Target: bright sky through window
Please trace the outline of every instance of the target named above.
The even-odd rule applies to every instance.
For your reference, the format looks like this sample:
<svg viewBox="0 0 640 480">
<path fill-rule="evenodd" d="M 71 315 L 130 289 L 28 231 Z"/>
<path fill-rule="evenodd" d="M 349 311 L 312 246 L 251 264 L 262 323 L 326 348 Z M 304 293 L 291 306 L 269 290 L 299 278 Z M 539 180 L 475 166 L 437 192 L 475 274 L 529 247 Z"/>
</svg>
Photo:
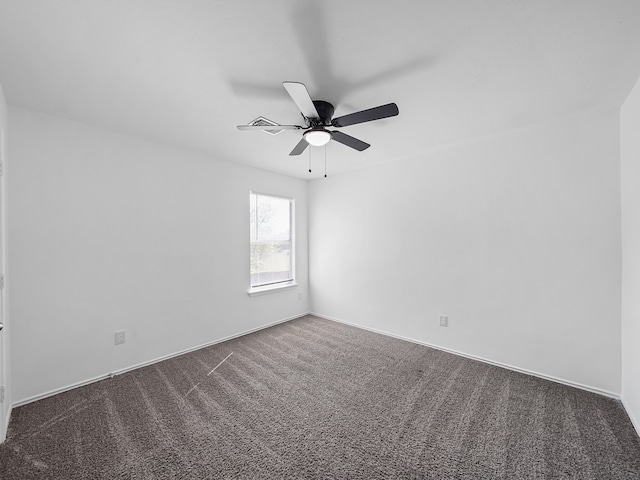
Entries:
<svg viewBox="0 0 640 480">
<path fill-rule="evenodd" d="M 292 253 L 293 249 L 292 230 L 292 199 L 259 194 L 250 193 L 250 236 L 251 254 L 250 262 L 251 270 L 251 288 L 279 284 L 293 281 L 293 270 Z"/>
</svg>

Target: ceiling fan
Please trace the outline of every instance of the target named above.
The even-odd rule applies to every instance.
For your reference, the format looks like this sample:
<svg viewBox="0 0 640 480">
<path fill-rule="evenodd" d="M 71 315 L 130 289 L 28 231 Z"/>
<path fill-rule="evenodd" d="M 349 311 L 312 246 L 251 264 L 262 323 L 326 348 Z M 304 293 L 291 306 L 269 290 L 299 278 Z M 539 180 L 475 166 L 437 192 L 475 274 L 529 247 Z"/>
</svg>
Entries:
<svg viewBox="0 0 640 480">
<path fill-rule="evenodd" d="M 284 130 L 304 130 L 303 137 L 290 153 L 289 155 L 300 155 L 309 145 L 322 146 L 333 140 L 359 151 L 367 149 L 371 145 L 337 130 L 328 130 L 328 127 L 339 128 L 398 115 L 399 111 L 395 102 L 335 118 L 332 118 L 334 111 L 334 106 L 329 102 L 318 100 L 312 100 L 305 85 L 298 82 L 283 82 L 284 87 L 301 112 L 305 125 L 266 125 L 264 121 L 254 123 L 247 125 L 238 125 L 237 128 L 241 130 L 261 130 L 269 132 L 278 132 Z"/>
</svg>

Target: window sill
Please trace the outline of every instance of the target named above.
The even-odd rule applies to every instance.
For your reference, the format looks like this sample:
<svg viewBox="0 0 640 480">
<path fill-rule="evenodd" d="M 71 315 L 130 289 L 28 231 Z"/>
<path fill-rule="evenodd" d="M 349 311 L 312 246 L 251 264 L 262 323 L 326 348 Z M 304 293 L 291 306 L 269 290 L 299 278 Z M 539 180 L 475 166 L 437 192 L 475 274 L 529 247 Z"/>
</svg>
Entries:
<svg viewBox="0 0 640 480">
<path fill-rule="evenodd" d="M 248 294 L 251 297 L 258 296 L 266 294 L 273 293 L 280 291 L 286 290 L 297 287 L 299 285 L 294 281 L 283 283 L 282 284 L 270 285 L 259 287 L 249 289 Z"/>
</svg>

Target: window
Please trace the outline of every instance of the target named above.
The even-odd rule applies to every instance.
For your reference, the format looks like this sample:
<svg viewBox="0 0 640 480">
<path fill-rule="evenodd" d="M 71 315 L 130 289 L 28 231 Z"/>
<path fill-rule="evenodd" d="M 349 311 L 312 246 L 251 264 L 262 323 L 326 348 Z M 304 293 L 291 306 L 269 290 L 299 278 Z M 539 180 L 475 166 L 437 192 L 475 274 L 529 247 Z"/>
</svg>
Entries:
<svg viewBox="0 0 640 480">
<path fill-rule="evenodd" d="M 293 284 L 294 279 L 293 256 L 294 247 L 292 234 L 293 230 L 293 199 L 260 194 L 250 192 L 250 259 L 251 289 L 268 290 Z"/>
</svg>

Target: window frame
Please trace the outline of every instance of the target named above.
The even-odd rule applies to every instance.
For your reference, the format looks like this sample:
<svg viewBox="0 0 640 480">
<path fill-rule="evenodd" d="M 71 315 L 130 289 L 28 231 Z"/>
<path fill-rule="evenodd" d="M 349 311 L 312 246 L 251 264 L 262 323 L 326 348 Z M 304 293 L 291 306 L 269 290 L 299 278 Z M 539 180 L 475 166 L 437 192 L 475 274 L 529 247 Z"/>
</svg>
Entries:
<svg viewBox="0 0 640 480">
<path fill-rule="evenodd" d="M 249 215 L 251 215 L 251 197 L 252 195 L 282 199 L 289 201 L 289 223 L 291 247 L 291 279 L 266 285 L 253 286 L 251 276 L 251 229 L 249 232 L 249 264 L 248 281 L 249 285 L 248 292 L 248 296 L 256 296 L 286 290 L 297 287 L 296 276 L 296 254 L 295 215 L 295 197 L 262 192 L 260 191 L 250 190 L 249 195 Z M 250 218 L 249 229 L 251 224 Z"/>
</svg>

